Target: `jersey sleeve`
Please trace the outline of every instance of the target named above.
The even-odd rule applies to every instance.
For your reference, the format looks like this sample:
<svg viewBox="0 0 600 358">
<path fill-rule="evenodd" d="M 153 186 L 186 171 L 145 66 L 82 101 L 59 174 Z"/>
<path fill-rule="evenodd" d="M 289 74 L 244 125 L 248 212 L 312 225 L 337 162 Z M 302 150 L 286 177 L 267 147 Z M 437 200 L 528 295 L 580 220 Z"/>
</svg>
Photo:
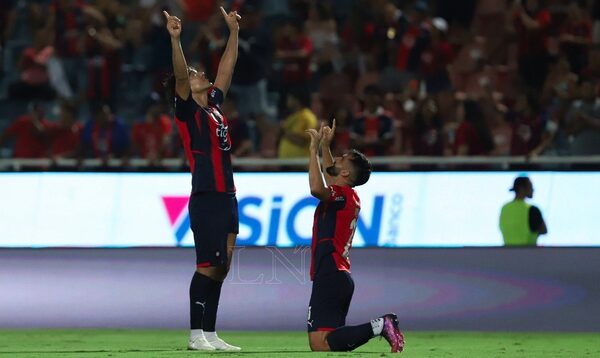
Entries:
<svg viewBox="0 0 600 358">
<path fill-rule="evenodd" d="M 533 232 L 539 232 L 544 222 L 540 209 L 535 206 L 531 206 L 529 210 L 529 222 L 530 230 Z"/>
<path fill-rule="evenodd" d="M 191 92 L 186 100 L 182 99 L 177 93 L 175 96 L 175 117 L 176 119 L 184 122 L 190 119 L 194 116 L 195 108 Z"/>
<path fill-rule="evenodd" d="M 208 100 L 209 104 L 216 106 L 220 106 L 223 103 L 224 99 L 224 95 L 221 89 L 218 88 L 213 86 L 208 91 Z"/>
</svg>

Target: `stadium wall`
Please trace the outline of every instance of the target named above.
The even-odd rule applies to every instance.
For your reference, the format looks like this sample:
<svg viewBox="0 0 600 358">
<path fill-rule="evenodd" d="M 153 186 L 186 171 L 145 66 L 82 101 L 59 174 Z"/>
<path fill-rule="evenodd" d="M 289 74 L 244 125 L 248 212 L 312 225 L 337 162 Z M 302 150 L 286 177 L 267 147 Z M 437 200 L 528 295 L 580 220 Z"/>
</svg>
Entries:
<svg viewBox="0 0 600 358">
<path fill-rule="evenodd" d="M 398 249 L 364 248 L 351 251 L 352 270 L 356 288 L 348 319 L 349 324 L 361 323 L 389 311 L 398 312 L 402 327 L 409 330 L 593 331 L 600 331 L 600 248 L 540 248 Z M 188 248 L 136 249 L 0 249 L 0 328 L 95 327 L 188 328 L 188 287 L 194 268 L 194 251 Z M 236 252 L 230 276 L 224 285 L 218 327 L 222 330 L 304 330 L 311 284 L 308 278 L 309 248 L 239 247 Z"/>
</svg>

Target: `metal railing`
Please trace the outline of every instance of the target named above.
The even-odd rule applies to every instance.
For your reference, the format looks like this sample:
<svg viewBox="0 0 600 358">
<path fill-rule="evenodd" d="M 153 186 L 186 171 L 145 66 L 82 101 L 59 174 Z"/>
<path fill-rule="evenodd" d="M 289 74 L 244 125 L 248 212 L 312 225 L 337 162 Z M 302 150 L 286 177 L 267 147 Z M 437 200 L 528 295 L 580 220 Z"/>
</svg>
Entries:
<svg viewBox="0 0 600 358">
<path fill-rule="evenodd" d="M 501 169 L 508 168 L 512 165 L 568 165 L 579 164 L 600 166 L 600 154 L 591 156 L 542 156 L 531 158 L 520 156 L 500 156 L 496 157 L 476 156 L 435 157 L 425 156 L 403 156 L 371 157 L 371 162 L 376 165 L 403 166 L 438 166 L 442 168 L 449 166 L 456 167 L 478 165 L 491 165 Z M 183 158 L 167 158 L 157 161 L 151 161 L 147 159 L 134 158 L 125 160 L 121 159 L 110 159 L 106 161 L 98 159 L 85 159 L 81 161 L 76 159 L 61 159 L 53 160 L 45 158 L 41 159 L 17 158 L 13 159 L 0 159 L 0 171 L 17 171 L 35 168 L 52 168 L 56 167 L 67 169 L 122 168 L 142 169 L 147 168 L 163 168 L 168 169 L 186 167 L 187 163 Z M 246 157 L 244 158 L 234 158 L 233 162 L 235 166 L 246 168 L 250 170 L 274 169 L 282 167 L 300 169 L 305 169 L 308 163 L 307 158 L 285 159 L 264 158 L 256 157 Z"/>
</svg>

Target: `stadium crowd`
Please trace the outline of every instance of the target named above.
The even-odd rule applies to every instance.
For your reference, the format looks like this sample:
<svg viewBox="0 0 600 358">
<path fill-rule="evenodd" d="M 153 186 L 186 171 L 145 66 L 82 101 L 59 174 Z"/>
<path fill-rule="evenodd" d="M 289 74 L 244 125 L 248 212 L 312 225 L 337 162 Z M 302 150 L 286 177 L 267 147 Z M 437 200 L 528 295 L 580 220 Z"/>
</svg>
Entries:
<svg viewBox="0 0 600 358">
<path fill-rule="evenodd" d="M 27 158 L 148 158 L 183 157 L 162 83 L 171 70 L 170 42 L 161 11 L 165 9 L 183 19 L 183 47 L 190 63 L 213 79 L 226 41 L 226 27 L 218 11 L 219 5 L 240 12 L 239 55 L 231 89 L 223 109 L 228 119 L 235 157 L 290 158 L 307 156 L 309 140 L 296 135 L 337 118 L 336 151 L 356 147 L 369 156 L 405 155 L 416 156 L 488 155 L 493 156 L 582 155 L 600 154 L 600 1 L 530 0 L 426 0 L 236 0 L 230 1 L 200 0 L 5 0 L 0 5 L 0 45 L 2 49 L 2 79 L 0 83 L 0 145 L 2 157 Z"/>
</svg>

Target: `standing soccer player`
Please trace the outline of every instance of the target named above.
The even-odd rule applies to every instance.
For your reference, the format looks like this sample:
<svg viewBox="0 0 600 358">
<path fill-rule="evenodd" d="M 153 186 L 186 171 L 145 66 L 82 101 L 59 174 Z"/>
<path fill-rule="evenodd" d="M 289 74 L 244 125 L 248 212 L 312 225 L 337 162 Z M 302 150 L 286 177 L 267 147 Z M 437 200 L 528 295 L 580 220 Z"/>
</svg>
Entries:
<svg viewBox="0 0 600 358">
<path fill-rule="evenodd" d="M 230 35 L 218 69 L 218 73 L 214 85 L 207 78 L 205 74 L 187 66 L 180 41 L 181 28 L 181 20 L 164 12 L 167 22 L 166 26 L 171 38 L 174 73 L 174 91 L 175 121 L 179 131 L 192 173 L 192 188 L 189 204 L 190 225 L 193 233 L 196 252 L 196 271 L 192 279 L 189 292 L 191 333 L 188 343 L 188 349 L 210 351 L 219 350 L 239 352 L 240 348 L 228 344 L 218 337 L 215 328 L 218 306 L 223 282 L 227 275 L 238 230 L 238 216 L 230 153 L 231 142 L 228 130 L 228 123 L 220 108 L 229 87 L 237 58 L 238 36 L 240 16 L 235 12 L 227 13 L 221 6 L 221 11 L 229 29 Z"/>
<path fill-rule="evenodd" d="M 311 194 L 320 200 L 314 216 L 311 267 L 311 278 L 313 285 L 308 311 L 308 320 L 307 324 L 310 348 L 314 351 L 351 351 L 366 343 L 375 336 L 383 336 L 390 344 L 392 352 L 402 352 L 404 340 L 395 314 L 389 313 L 362 325 L 354 326 L 344 326 L 354 289 L 354 283 L 350 273 L 349 253 L 360 210 L 360 200 L 357 193 L 353 188 L 366 183 L 371 175 L 372 167 L 368 159 L 360 151 L 352 150 L 340 157 L 333 158 L 330 147 L 335 131 L 335 119 L 331 127 L 323 127 L 318 131 L 311 129 L 305 131 L 311 136 L 309 164 L 309 177 Z M 318 154 L 320 145 L 323 152 L 323 160 L 326 171 L 322 173 Z"/>
</svg>

